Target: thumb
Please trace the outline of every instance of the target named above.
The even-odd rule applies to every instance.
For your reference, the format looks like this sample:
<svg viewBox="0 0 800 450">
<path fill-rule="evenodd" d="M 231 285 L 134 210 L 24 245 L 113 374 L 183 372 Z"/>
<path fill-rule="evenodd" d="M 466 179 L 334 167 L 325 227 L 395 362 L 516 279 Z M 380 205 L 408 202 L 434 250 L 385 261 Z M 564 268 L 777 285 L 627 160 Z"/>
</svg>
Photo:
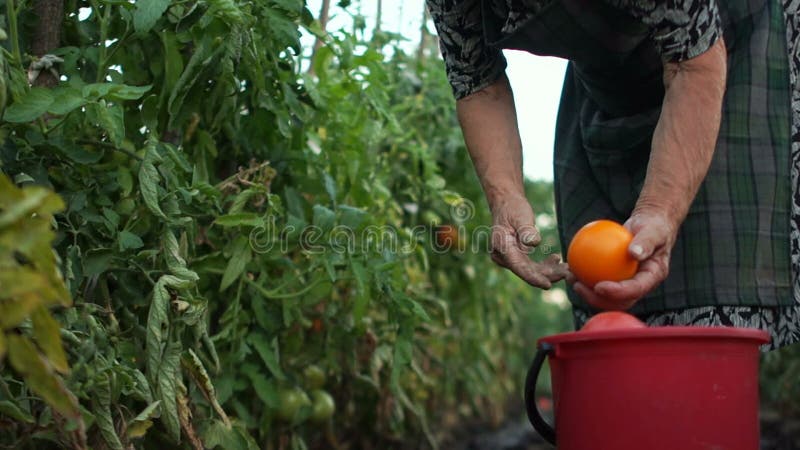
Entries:
<svg viewBox="0 0 800 450">
<path fill-rule="evenodd" d="M 663 239 L 664 233 L 657 229 L 658 227 L 650 225 L 646 225 L 639 228 L 635 234 L 628 248 L 629 253 L 638 261 L 642 261 L 650 257 L 659 246 L 663 244 Z"/>
<path fill-rule="evenodd" d="M 541 235 L 538 230 L 534 225 L 523 225 L 515 228 L 520 242 L 523 246 L 535 247 L 541 243 Z"/>
</svg>

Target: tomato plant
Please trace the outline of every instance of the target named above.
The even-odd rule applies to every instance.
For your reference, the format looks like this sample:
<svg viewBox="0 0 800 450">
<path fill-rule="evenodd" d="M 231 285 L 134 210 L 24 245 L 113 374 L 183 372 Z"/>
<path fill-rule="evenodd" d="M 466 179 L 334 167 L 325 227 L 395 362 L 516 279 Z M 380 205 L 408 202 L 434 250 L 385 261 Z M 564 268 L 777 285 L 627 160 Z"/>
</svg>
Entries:
<svg viewBox="0 0 800 450">
<path fill-rule="evenodd" d="M 38 249 L 52 245 L 59 259 L 33 259 L 63 274 L 63 294 L 27 321 L 5 325 L 2 331 L 56 368 L 57 389 L 45 389 L 31 380 L 39 360 L 0 367 L 0 443 L 18 448 L 329 448 L 340 441 L 355 447 L 403 441 L 412 447 L 437 446 L 449 415 L 500 420 L 508 398 L 516 398 L 535 335 L 568 327 L 565 309 L 542 303 L 540 294 L 490 263 L 483 228 L 491 221 L 457 127 L 452 96 L 434 47 L 413 55 L 403 52 L 397 36 L 378 42 L 365 38 L 363 26 L 325 34 L 302 0 L 80 1 L 64 2 L 61 45 L 51 51 L 58 76 L 54 87 L 28 83 L 37 18 L 35 11 L 6 0 L 0 6 L 4 35 L 0 76 L 2 171 L 11 178 L 7 192 L 56 192 L 64 210 L 44 209 Z M 465 251 L 436 252 L 431 217 L 462 227 Z M 531 183 L 528 194 L 539 213 L 553 215 L 551 186 Z M 324 40 L 311 61 L 300 41 L 301 29 Z M 52 311 L 65 354 L 61 360 L 46 312 Z M 546 248 L 558 252 L 554 229 L 544 228 Z"/>
</svg>

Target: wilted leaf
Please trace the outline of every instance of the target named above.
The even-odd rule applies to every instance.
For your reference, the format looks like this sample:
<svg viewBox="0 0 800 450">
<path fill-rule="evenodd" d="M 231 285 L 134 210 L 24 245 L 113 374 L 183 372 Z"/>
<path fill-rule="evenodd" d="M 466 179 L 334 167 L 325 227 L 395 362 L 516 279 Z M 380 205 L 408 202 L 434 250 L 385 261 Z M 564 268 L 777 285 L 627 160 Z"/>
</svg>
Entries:
<svg viewBox="0 0 800 450">
<path fill-rule="evenodd" d="M 161 419 L 173 441 L 180 442 L 180 421 L 178 411 L 177 399 L 178 393 L 178 384 L 180 381 L 180 356 L 181 348 L 180 343 L 173 341 L 168 344 L 159 368 L 158 375 L 158 389 L 162 414 Z"/>
<path fill-rule="evenodd" d="M 111 389 L 108 374 L 104 373 L 96 376 L 94 394 L 92 400 L 95 423 L 99 429 L 104 441 L 113 450 L 125 450 L 117 433 L 111 411 Z"/>
<path fill-rule="evenodd" d="M 62 345 L 60 334 L 60 326 L 56 320 L 52 317 L 46 307 L 40 306 L 34 310 L 31 316 L 33 327 L 33 334 L 38 345 L 55 369 L 62 373 L 67 373 L 69 370 L 66 354 Z"/>
<path fill-rule="evenodd" d="M 64 203 L 61 197 L 44 188 L 37 186 L 31 186 L 22 189 L 23 195 L 22 199 L 11 204 L 3 205 L 3 209 L 0 213 L 0 227 L 4 227 L 19 220 L 30 217 L 34 212 L 40 215 L 49 215 L 64 209 Z"/>
<path fill-rule="evenodd" d="M 11 365 L 25 380 L 27 386 L 60 413 L 67 417 L 75 418 L 79 417 L 79 412 L 77 400 L 68 390 L 59 376 L 54 372 L 52 368 L 40 354 L 33 343 L 26 337 L 14 334 L 8 334 L 8 354 Z"/>
<path fill-rule="evenodd" d="M 148 150 L 145 159 L 140 165 L 138 177 L 142 196 L 147 207 L 156 215 L 162 218 L 167 218 L 159 204 L 158 187 L 160 180 L 160 176 L 154 164 L 158 159 L 155 149 L 151 146 Z"/>
<path fill-rule="evenodd" d="M 188 356 L 183 358 L 183 363 L 206 399 L 211 405 L 226 425 L 230 427 L 230 421 L 227 415 L 219 403 L 216 396 L 216 392 L 212 382 L 202 362 L 193 350 L 189 348 Z"/>
</svg>

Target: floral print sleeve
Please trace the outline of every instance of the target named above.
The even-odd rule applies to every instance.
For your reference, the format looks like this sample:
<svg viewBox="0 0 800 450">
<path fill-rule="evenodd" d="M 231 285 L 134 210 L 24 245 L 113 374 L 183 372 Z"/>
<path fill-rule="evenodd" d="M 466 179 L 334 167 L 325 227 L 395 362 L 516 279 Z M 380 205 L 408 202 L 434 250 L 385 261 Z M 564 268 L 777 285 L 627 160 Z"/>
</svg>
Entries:
<svg viewBox="0 0 800 450">
<path fill-rule="evenodd" d="M 440 42 L 440 49 L 445 63 L 446 71 L 456 99 L 460 99 L 479 91 L 497 80 L 503 74 L 506 67 L 506 61 L 499 49 L 486 45 L 484 38 L 481 0 L 425 0 L 437 30 Z"/>
<path fill-rule="evenodd" d="M 628 12 L 653 29 L 653 38 L 660 51 L 662 58 L 665 62 L 678 62 L 698 56 L 710 48 L 722 34 L 717 0 L 605 0 L 615 6 Z"/>
</svg>

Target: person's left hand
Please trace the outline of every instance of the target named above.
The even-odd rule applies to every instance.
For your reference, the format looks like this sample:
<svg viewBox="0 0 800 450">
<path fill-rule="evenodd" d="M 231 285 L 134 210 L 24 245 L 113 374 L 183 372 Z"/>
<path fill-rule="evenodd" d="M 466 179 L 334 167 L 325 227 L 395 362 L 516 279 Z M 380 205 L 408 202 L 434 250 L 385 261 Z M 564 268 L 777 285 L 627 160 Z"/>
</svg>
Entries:
<svg viewBox="0 0 800 450">
<path fill-rule="evenodd" d="M 658 286 L 668 275 L 671 251 L 677 235 L 678 224 L 660 211 L 635 211 L 624 225 L 634 236 L 628 250 L 639 262 L 638 272 L 630 279 L 618 282 L 604 281 L 597 283 L 593 289 L 574 279 L 573 289 L 594 308 L 606 310 L 626 310 L 632 307 L 636 302 Z"/>
</svg>

